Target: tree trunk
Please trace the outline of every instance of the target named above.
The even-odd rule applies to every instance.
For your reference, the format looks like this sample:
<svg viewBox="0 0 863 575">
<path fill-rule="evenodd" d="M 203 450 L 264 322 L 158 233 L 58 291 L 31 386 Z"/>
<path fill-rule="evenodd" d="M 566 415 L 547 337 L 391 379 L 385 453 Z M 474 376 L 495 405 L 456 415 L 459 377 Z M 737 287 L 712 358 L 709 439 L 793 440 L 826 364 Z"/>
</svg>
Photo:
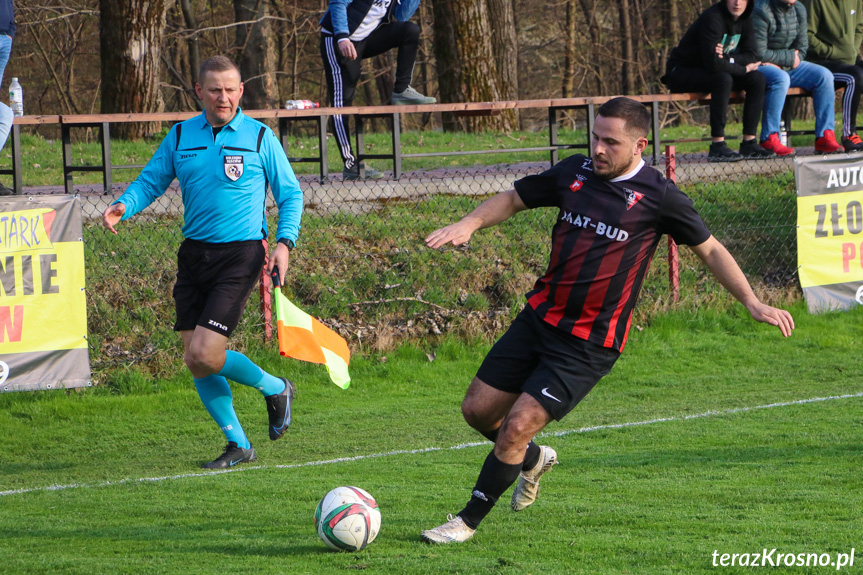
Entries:
<svg viewBox="0 0 863 575">
<path fill-rule="evenodd" d="M 562 82 L 562 97 L 567 98 L 573 97 L 574 91 L 575 64 L 576 48 L 576 27 L 575 22 L 576 0 L 566 0 L 565 42 L 564 59 L 564 66 Z"/>
<path fill-rule="evenodd" d="M 243 107 L 249 109 L 267 109 L 278 108 L 280 100 L 276 75 L 276 57 L 274 36 L 269 20 L 265 19 L 249 24 L 237 25 L 236 30 L 236 44 L 240 53 L 239 65 L 244 84 Z M 269 0 L 234 0 L 235 18 L 237 22 L 245 22 L 257 20 L 269 16 Z"/>
<path fill-rule="evenodd" d="M 445 102 L 483 102 L 500 100 L 499 78 L 489 35 L 489 19 L 485 2 L 475 2 L 471 0 L 438 0 L 433 2 L 435 25 L 435 50 L 438 66 L 441 100 Z M 466 130 L 473 132 L 485 129 L 508 131 L 513 130 L 513 123 L 506 114 L 489 117 L 471 116 L 464 118 L 462 122 Z M 446 128 L 453 128 L 455 120 L 450 119 L 444 123 Z"/>
<path fill-rule="evenodd" d="M 191 35 L 187 41 L 189 56 L 189 64 L 193 78 L 192 85 L 196 82 L 201 63 L 198 39 L 198 35 Z M 193 11 L 191 5 L 190 0 L 179 0 L 179 4 L 181 9 L 186 27 L 189 31 L 197 31 L 198 25 Z"/>
<path fill-rule="evenodd" d="M 491 26 L 491 44 L 500 80 L 501 97 L 505 100 L 515 101 L 519 99 L 518 58 L 518 41 L 515 24 L 513 0 L 487 0 L 490 26 Z M 502 113 L 511 115 L 510 122 L 515 126 L 520 125 L 519 117 L 515 110 L 509 110 Z"/>
<path fill-rule="evenodd" d="M 160 90 L 161 56 L 161 38 L 165 25 L 167 0 L 100 0 L 101 107 L 101 113 L 150 113 L 162 111 L 164 106 Z M 113 127 L 113 134 L 122 139 L 135 139 L 153 134 L 161 130 L 161 123 L 119 123 Z"/>
<path fill-rule="evenodd" d="M 668 44 L 673 47 L 677 45 L 681 37 L 680 15 L 679 11 L 678 0 L 665 0 L 664 20 L 665 35 L 668 40 Z"/>
<path fill-rule="evenodd" d="M 631 24 L 630 4 L 629 0 L 619 0 L 620 39 L 621 45 L 622 72 L 621 81 L 621 86 L 622 94 L 630 95 L 635 93 L 635 70 L 633 31 Z"/>
<path fill-rule="evenodd" d="M 592 74 L 595 79 L 595 87 L 592 92 L 597 95 L 603 95 L 605 87 L 605 69 L 601 63 L 600 53 L 603 51 L 601 28 L 596 17 L 596 1 L 588 2 L 588 0 L 579 0 L 581 6 L 585 16 L 585 21 L 590 37 L 590 45 L 588 55 L 588 61 L 590 62 Z"/>
</svg>

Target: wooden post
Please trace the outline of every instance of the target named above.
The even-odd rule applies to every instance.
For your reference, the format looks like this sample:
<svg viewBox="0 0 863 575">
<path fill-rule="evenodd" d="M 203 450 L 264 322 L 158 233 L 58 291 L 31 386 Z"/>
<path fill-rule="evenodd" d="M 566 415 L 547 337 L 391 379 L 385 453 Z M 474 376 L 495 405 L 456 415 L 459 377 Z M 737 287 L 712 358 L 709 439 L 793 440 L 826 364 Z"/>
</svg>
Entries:
<svg viewBox="0 0 863 575">
<path fill-rule="evenodd" d="M 268 243 L 267 239 L 261 239 L 266 253 L 264 265 L 261 272 L 260 291 L 262 311 L 264 318 L 264 322 L 265 340 L 269 342 L 273 338 L 272 319 L 272 310 L 270 289 L 271 281 L 269 276 L 266 271 L 269 257 Z"/>
<path fill-rule="evenodd" d="M 672 302 L 678 302 L 680 293 L 679 288 L 679 272 L 678 249 L 676 244 L 670 234 L 668 237 L 668 271 L 669 281 L 672 293 Z M 676 184 L 676 166 L 675 147 L 669 144 L 666 148 L 666 178 Z"/>
</svg>

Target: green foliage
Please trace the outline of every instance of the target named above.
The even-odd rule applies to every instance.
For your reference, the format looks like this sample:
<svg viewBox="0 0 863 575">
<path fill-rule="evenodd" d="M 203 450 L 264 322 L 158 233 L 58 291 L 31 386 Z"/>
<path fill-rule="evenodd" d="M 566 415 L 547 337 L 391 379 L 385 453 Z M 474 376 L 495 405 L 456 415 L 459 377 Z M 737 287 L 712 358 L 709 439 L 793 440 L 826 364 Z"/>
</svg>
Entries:
<svg viewBox="0 0 863 575">
<path fill-rule="evenodd" d="M 272 348 L 256 347 L 249 352 L 265 369 L 291 377 L 300 385 L 293 426 L 280 442 L 267 441 L 264 402 L 256 391 L 233 384 L 237 412 L 259 454 L 259 462 L 227 474 L 202 472 L 197 465 L 219 454 L 222 439 L 186 376 L 154 379 L 129 371 L 110 385 L 79 391 L 0 394 L 0 433 L 15 440 L 0 464 L 0 524 L 7 526 L 0 541 L 9 573 L 333 573 L 345 570 L 387 574 L 488 573 L 714 573 L 712 553 L 745 553 L 775 548 L 784 553 L 847 553 L 858 544 L 853 526 L 862 501 L 859 485 L 863 369 L 857 361 L 863 310 L 810 317 L 799 304 L 793 308 L 798 330 L 783 340 L 775 328 L 753 322 L 744 310 L 659 313 L 650 326 L 634 331 L 618 365 L 564 421 L 551 424 L 540 442 L 555 447 L 562 462 L 544 477 L 538 503 L 518 515 L 508 510 L 508 491 L 471 541 L 459 546 L 436 547 L 419 542 L 419 531 L 441 523 L 465 503 L 490 444 L 466 426 L 458 409 L 464 390 L 487 350 L 487 343 L 467 344 L 451 339 L 355 357 L 351 365 L 353 385 L 345 392 L 328 383 L 323 367 L 279 359 Z M 360 485 L 377 497 L 383 516 L 381 536 L 361 553 L 332 553 L 315 537 L 312 516 L 318 499 L 337 485 Z M 824 569 L 778 568 L 777 572 L 818 573 Z M 801 399 L 850 396 L 845 398 L 794 404 Z M 618 428 L 615 424 L 654 422 Z"/>
</svg>

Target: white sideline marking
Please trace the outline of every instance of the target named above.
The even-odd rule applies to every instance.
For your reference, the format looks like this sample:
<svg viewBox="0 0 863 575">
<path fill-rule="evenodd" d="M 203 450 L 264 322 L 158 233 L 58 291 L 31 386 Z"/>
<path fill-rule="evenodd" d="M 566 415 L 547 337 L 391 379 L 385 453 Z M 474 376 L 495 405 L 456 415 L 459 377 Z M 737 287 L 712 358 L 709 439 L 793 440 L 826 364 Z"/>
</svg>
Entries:
<svg viewBox="0 0 863 575">
<path fill-rule="evenodd" d="M 449 450 L 458 450 L 490 444 L 487 440 L 460 444 L 449 447 L 433 447 L 409 450 L 400 450 L 287 465 L 263 466 L 246 466 L 239 468 L 147 478 L 130 478 L 114 481 L 108 481 L 92 484 L 71 484 L 0 491 L 0 497 L 5 496 L 38 492 L 59 491 L 80 488 L 95 488 L 143 482 L 157 482 L 190 478 L 207 477 L 227 473 L 243 472 L 261 469 L 290 469 L 326 465 L 343 462 L 348 462 L 407 454 L 417 454 Z M 853 394 L 821 397 L 722 410 L 711 410 L 696 414 L 658 418 L 641 421 L 601 425 L 561 431 L 540 433 L 537 437 L 560 437 L 568 435 L 610 429 L 619 429 L 673 421 L 678 421 L 734 414 L 764 409 L 797 405 L 834 400 L 858 398 L 863 397 L 863 392 Z"/>
</svg>

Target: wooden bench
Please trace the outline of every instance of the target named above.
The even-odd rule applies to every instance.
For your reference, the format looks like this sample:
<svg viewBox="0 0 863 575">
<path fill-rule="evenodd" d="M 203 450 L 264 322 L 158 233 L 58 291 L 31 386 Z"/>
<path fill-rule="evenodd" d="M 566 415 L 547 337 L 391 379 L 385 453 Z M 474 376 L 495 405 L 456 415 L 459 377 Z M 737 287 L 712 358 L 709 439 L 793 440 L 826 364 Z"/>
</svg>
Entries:
<svg viewBox="0 0 863 575">
<path fill-rule="evenodd" d="M 697 102 L 702 105 L 708 105 L 711 99 L 710 94 L 704 93 L 686 93 L 675 95 L 680 96 L 685 96 L 685 99 L 678 101 L 692 101 Z M 811 93 L 801 87 L 789 87 L 786 97 L 786 103 L 789 98 L 810 97 Z M 786 125 L 786 130 L 789 135 L 792 135 L 792 118 L 790 109 L 786 106 L 783 112 L 783 119 Z M 732 92 L 729 101 L 732 103 L 743 103 L 745 99 L 744 93 L 740 92 Z M 794 131 L 794 135 L 807 133 L 804 131 Z"/>
<path fill-rule="evenodd" d="M 23 193 L 22 176 L 22 154 L 20 138 L 20 132 L 21 126 L 55 125 L 60 123 L 60 116 L 56 115 L 32 115 L 15 117 L 10 132 L 7 144 L 11 143 L 12 155 L 12 168 L 0 169 L 0 174 L 7 175 L 12 175 L 12 188 L 17 195 Z"/>
<path fill-rule="evenodd" d="M 356 154 L 362 171 L 365 159 L 382 159 L 391 161 L 396 179 L 402 175 L 402 160 L 406 158 L 510 152 L 548 152 L 551 165 L 558 163 L 560 150 L 583 149 L 588 155 L 592 153 L 591 137 L 597 107 L 617 96 L 585 97 L 491 102 L 430 104 L 420 105 L 328 107 L 304 110 L 243 110 L 251 118 L 276 120 L 281 143 L 291 163 L 318 163 L 321 179 L 328 179 L 327 154 L 327 121 L 331 115 L 351 115 L 355 117 Z M 523 110 L 544 108 L 547 112 L 549 136 L 548 146 L 531 147 L 501 150 L 478 150 L 404 154 L 401 150 L 401 114 L 451 113 L 457 115 L 494 115 L 506 110 Z M 14 191 L 19 195 L 23 192 L 21 172 L 20 126 L 59 124 L 61 131 L 65 192 L 74 194 L 74 173 L 79 172 L 102 172 L 104 190 L 109 191 L 113 184 L 113 170 L 144 167 L 140 165 L 120 165 L 111 163 L 110 124 L 133 122 L 178 122 L 197 116 L 200 112 L 148 113 L 38 116 L 24 116 L 15 118 L 11 135 L 13 160 L 11 169 L 0 169 L 0 174 L 12 174 Z M 654 166 L 660 163 L 662 154 L 660 128 L 659 106 L 677 102 L 709 103 L 710 95 L 703 93 L 676 93 L 627 96 L 650 107 L 652 114 L 651 144 Z M 100 165 L 76 165 L 72 156 L 72 129 L 98 128 L 102 160 Z M 373 118 L 387 118 L 391 128 L 392 152 L 367 155 L 364 144 L 364 122 Z M 296 121 L 315 121 L 318 149 L 315 155 L 292 156 L 289 134 L 289 126 Z M 577 143 L 560 142 L 558 131 L 558 119 L 560 111 L 583 111 L 586 115 L 588 141 Z M 789 97 L 808 96 L 807 92 L 799 88 L 790 88 Z M 743 93 L 733 93 L 731 99 L 734 104 L 743 101 Z M 786 126 L 790 130 L 790 116 L 786 115 Z"/>
</svg>

